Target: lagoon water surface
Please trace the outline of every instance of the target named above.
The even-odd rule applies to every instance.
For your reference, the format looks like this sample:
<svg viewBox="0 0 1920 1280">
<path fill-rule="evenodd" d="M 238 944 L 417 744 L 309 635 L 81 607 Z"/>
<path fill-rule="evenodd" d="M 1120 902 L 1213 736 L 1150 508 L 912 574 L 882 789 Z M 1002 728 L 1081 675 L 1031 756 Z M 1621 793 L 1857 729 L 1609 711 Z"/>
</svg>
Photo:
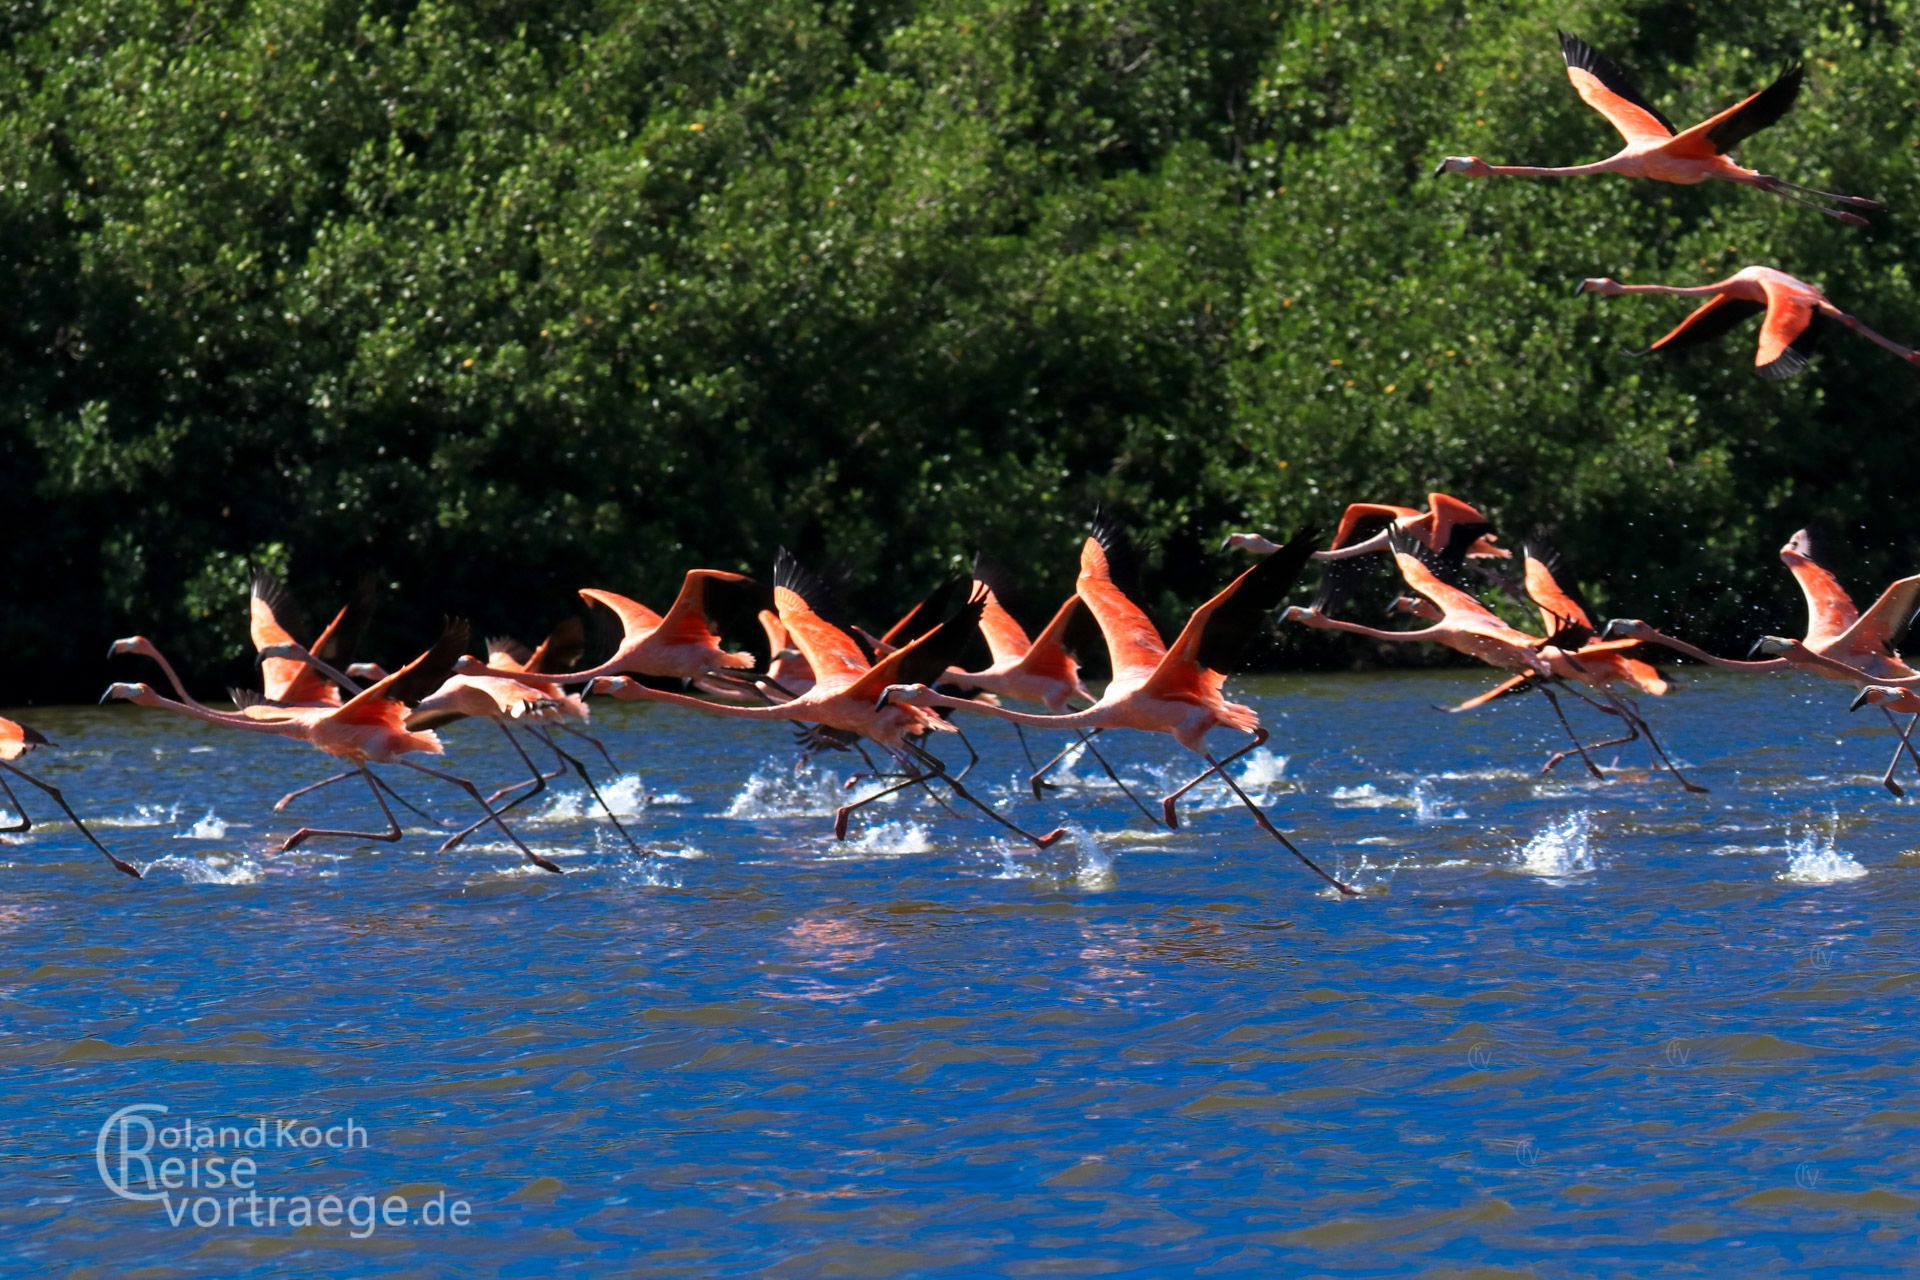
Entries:
<svg viewBox="0 0 1920 1280">
<path fill-rule="evenodd" d="M 1091 768 L 1045 802 L 1011 800 L 1028 825 L 1070 824 L 1071 839 L 1037 852 L 910 797 L 857 814 L 849 842 L 830 838 L 844 756 L 797 774 L 785 731 L 660 708 L 596 706 L 596 724 L 622 768 L 609 793 L 649 852 L 634 858 L 565 782 L 520 809 L 522 834 L 571 874 L 541 874 L 495 837 L 442 856 L 424 829 L 399 844 L 270 849 L 303 818 L 380 825 L 356 786 L 269 811 L 279 793 L 331 771 L 308 749 L 129 708 L 22 712 L 62 748 L 22 762 L 57 785 L 146 881 L 120 878 L 62 822 L 0 839 L 1 1267 L 18 1274 L 953 1275 L 1665 1276 L 1736 1267 L 1746 1276 L 1920 1272 L 1920 1107 L 1911 1003 L 1920 990 L 1920 814 L 1877 786 L 1894 737 L 1877 713 L 1846 714 L 1847 691 L 1790 677 L 1686 679 L 1647 713 L 1709 795 L 1687 795 L 1628 747 L 1607 782 L 1538 765 L 1562 743 L 1538 698 L 1451 718 L 1429 708 L 1485 687 L 1485 677 L 1442 674 L 1237 681 L 1275 733 L 1241 775 L 1303 847 L 1369 890 L 1339 901 L 1246 820 L 1223 787 L 1197 793 L 1181 832 L 1151 829 Z M 192 1225 L 206 1177 L 161 1201 L 120 1199 L 102 1183 L 102 1124 L 130 1105 L 155 1126 L 356 1125 L 359 1141 L 255 1147 L 249 1189 L 262 1198 L 399 1197 L 406 1222 Z M 1171 743 L 1107 736 L 1116 761 L 1154 797 L 1192 768 Z M 516 767 L 490 726 L 448 729 L 449 766 L 498 786 Z M 1008 801 L 1025 769 L 1010 730 L 980 722 L 981 790 Z M 460 809 L 398 770 L 400 789 L 451 817 Z M 59 816 L 25 789 L 37 821 Z"/>
</svg>

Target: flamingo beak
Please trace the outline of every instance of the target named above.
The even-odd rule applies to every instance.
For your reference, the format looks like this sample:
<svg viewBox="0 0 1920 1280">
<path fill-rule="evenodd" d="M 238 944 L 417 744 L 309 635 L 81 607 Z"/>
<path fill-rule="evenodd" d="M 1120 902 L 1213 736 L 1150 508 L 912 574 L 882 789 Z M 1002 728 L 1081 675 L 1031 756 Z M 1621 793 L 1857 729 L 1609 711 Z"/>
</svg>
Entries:
<svg viewBox="0 0 1920 1280">
<path fill-rule="evenodd" d="M 1573 296 L 1578 297 L 1588 292 L 1587 281 L 1583 279 L 1575 283 L 1573 291 Z"/>
<path fill-rule="evenodd" d="M 1862 707 L 1869 703 L 1871 691 L 1870 687 L 1861 690 L 1852 702 L 1849 708 L 1850 712 L 1856 712 Z"/>
<path fill-rule="evenodd" d="M 1433 172 L 1432 176 L 1435 177 L 1443 176 L 1447 171 L 1447 162 L 1443 159 Z"/>
</svg>

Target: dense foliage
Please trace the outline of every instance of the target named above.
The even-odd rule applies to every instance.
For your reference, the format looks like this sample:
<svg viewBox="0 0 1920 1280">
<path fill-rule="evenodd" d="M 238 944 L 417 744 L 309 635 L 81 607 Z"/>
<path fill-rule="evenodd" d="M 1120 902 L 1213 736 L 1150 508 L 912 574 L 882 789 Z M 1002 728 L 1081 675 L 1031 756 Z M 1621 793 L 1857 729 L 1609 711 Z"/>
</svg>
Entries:
<svg viewBox="0 0 1920 1280">
<path fill-rule="evenodd" d="M 1037 608 L 1069 588 L 1077 539 L 1096 500 L 1134 517 L 1166 600 L 1192 600 L 1222 578 L 1221 532 L 1330 520 L 1348 498 L 1410 501 L 1434 485 L 1485 504 L 1514 535 L 1548 524 L 1602 612 L 1631 612 L 1723 644 L 1795 623 L 1796 596 L 1772 553 L 1809 520 L 1845 530 L 1860 587 L 1909 569 L 1920 370 L 1840 334 L 1800 380 L 1773 386 L 1751 376 L 1752 332 L 1679 360 L 1627 358 L 1686 312 L 1681 299 L 1573 300 L 1580 276 L 1700 284 L 1757 261 L 1808 277 L 1884 333 L 1918 342 L 1915 20 L 1909 0 L 1751 5 L 1183 0 L 841 2 L 225 0 L 15 1 L 0 11 L 0 252 L 14 288 L 0 330 L 0 456 L 8 501 L 0 700 L 83 695 L 99 685 L 105 640 L 139 627 L 210 678 L 240 661 L 246 565 L 273 565 L 322 608 L 369 567 L 394 585 L 379 631 L 390 657 L 452 610 L 533 633 L 593 584 L 662 603 L 691 564 L 765 570 L 778 543 L 846 571 L 862 613 L 879 617 L 978 546 L 1032 579 Z M 1600 159 L 1618 140 L 1565 81 L 1554 27 L 1586 35 L 1682 123 L 1705 117 L 1804 57 L 1811 87 L 1787 119 L 1742 147 L 1745 163 L 1810 185 L 1882 197 L 1892 209 L 1864 232 L 1733 186 L 1430 178 L 1441 154 L 1549 165 Z"/>
</svg>

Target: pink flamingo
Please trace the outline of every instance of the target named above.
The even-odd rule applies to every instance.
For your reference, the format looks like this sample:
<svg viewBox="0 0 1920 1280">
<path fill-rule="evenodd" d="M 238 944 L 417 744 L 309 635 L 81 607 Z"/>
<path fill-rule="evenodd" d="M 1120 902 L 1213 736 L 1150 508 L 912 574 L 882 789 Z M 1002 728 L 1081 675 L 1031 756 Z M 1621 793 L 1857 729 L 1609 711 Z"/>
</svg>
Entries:
<svg viewBox="0 0 1920 1280">
<path fill-rule="evenodd" d="M 1680 131 L 1631 85 L 1619 68 L 1580 39 L 1562 31 L 1560 39 L 1568 76 L 1580 97 L 1619 131 L 1627 145 L 1613 156 L 1590 164 L 1562 167 L 1492 166 L 1475 156 L 1446 156 L 1434 174 L 1459 173 L 1475 178 L 1499 176 L 1556 177 L 1609 173 L 1685 185 L 1718 179 L 1749 186 L 1808 207 L 1850 225 L 1866 226 L 1866 219 L 1848 209 L 1881 209 L 1876 200 L 1815 190 L 1735 164 L 1728 153 L 1747 138 L 1779 121 L 1793 105 L 1803 84 L 1803 67 L 1792 65 L 1767 87 L 1692 128 Z"/>
<path fill-rule="evenodd" d="M 1053 715 L 1026 713 L 940 694 L 922 682 L 905 681 L 889 686 L 882 695 L 881 706 L 971 710 L 1015 723 L 1040 728 L 1121 728 L 1166 734 L 1208 761 L 1207 768 L 1162 799 L 1167 827 L 1178 829 L 1177 799 L 1210 776 L 1220 777 L 1260 825 L 1312 871 L 1344 894 L 1356 893 L 1301 852 L 1242 789 L 1226 767 L 1267 740 L 1269 736 L 1252 708 L 1223 699 L 1226 671 L 1253 632 L 1292 587 L 1311 555 L 1315 531 L 1304 530 L 1196 609 L 1170 649 L 1145 614 L 1113 580 L 1117 562 L 1123 575 L 1130 573 L 1131 547 L 1120 525 L 1097 514 L 1091 535 L 1083 545 L 1076 591 L 1097 622 L 1109 648 L 1113 676 L 1099 699 L 1085 710 Z M 1221 759 L 1206 750 L 1205 737 L 1222 726 L 1249 735 L 1250 742 Z"/>
<path fill-rule="evenodd" d="M 15 762 L 31 750 L 52 745 L 43 735 L 31 728 L 8 718 L 0 717 L 0 772 L 13 775 L 51 797 L 85 838 L 118 870 L 138 880 L 143 874 L 131 864 L 117 857 L 96 838 L 67 802 L 61 790 L 22 770 Z M 0 832 L 26 832 L 32 829 L 32 819 L 4 776 L 0 776 L 0 789 L 20 816 L 18 824 L 0 827 Z"/>
<path fill-rule="evenodd" d="M 935 732 L 956 732 L 936 714 L 913 706 L 882 706 L 875 701 L 885 688 L 899 680 L 937 676 L 945 671 L 963 647 L 980 614 L 983 602 L 975 600 L 939 626 L 872 663 L 850 634 L 822 618 L 808 598 L 824 595 L 819 585 L 783 548 L 776 558 L 774 595 L 778 615 L 817 678 L 814 687 L 788 701 L 757 707 L 724 704 L 651 688 L 625 677 L 597 678 L 589 691 L 608 694 L 622 700 L 664 702 L 731 718 L 788 721 L 817 726 L 843 743 L 867 738 L 889 753 L 902 766 L 901 782 L 840 807 L 835 818 L 835 837 L 844 840 L 851 812 L 905 787 L 938 780 L 993 821 L 1043 848 L 1065 835 L 1059 828 L 1041 837 L 1026 831 L 972 795 L 918 739 Z"/>
<path fill-rule="evenodd" d="M 534 864 L 557 874 L 561 868 L 530 850 L 491 808 L 471 781 L 428 767 L 405 757 L 415 753 L 442 755 L 443 747 L 434 732 L 408 730 L 404 722 L 408 708 L 442 685 L 469 641 L 466 622 L 451 622 L 434 646 L 399 670 L 336 707 L 284 707 L 265 715 L 219 712 L 199 705 L 167 699 L 143 683 L 115 683 L 103 695 L 102 701 L 123 700 L 142 706 L 164 709 L 212 723 L 295 739 L 353 765 L 353 771 L 363 777 L 390 826 L 386 832 L 366 832 L 302 827 L 279 846 L 284 852 L 318 836 L 396 842 L 403 834 L 381 791 L 393 794 L 391 787 L 368 767 L 372 764 L 396 763 L 451 784 L 468 793 L 509 840 Z"/>
</svg>

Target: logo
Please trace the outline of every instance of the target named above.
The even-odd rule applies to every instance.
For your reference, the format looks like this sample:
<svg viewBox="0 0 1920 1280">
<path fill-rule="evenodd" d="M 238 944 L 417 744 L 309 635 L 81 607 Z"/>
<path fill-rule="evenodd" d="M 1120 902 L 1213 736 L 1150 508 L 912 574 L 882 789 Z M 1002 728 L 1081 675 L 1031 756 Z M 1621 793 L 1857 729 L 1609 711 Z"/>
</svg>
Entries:
<svg viewBox="0 0 1920 1280">
<path fill-rule="evenodd" d="M 365 1239 L 382 1227 L 466 1225 L 473 1219 L 471 1203 L 442 1191 L 422 1201 L 396 1194 L 378 1195 L 362 1189 L 329 1190 L 322 1193 L 267 1194 L 261 1182 L 276 1152 L 298 1153 L 297 1168 L 311 1170 L 316 1151 L 368 1149 L 369 1133 L 359 1122 L 260 1118 L 249 1124 L 211 1124 L 188 1117 L 174 1119 L 167 1104 L 144 1102 L 121 1107 L 106 1118 L 95 1137 L 95 1165 L 102 1185 L 118 1199 L 158 1204 L 169 1225 L 199 1229 L 301 1229 L 309 1226 L 348 1227 L 354 1239 Z"/>
</svg>

